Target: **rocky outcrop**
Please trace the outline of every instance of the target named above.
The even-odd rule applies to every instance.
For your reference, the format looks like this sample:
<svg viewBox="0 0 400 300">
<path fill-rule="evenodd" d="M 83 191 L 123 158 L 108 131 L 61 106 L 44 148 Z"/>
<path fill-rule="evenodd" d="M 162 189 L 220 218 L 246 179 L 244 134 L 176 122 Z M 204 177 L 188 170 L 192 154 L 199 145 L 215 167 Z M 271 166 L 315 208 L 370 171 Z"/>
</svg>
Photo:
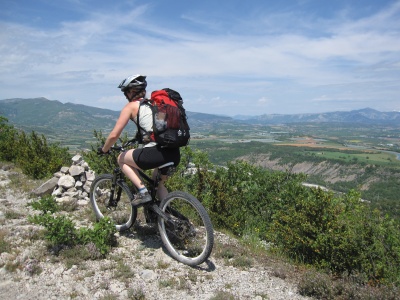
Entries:
<svg viewBox="0 0 400 300">
<path fill-rule="evenodd" d="M 95 174 L 84 160 L 81 155 L 77 154 L 72 159 L 72 165 L 69 167 L 63 167 L 57 172 L 56 172 L 52 178 L 33 191 L 36 196 L 53 195 L 57 202 L 69 202 L 76 201 L 80 205 L 86 205 L 89 201 L 90 186 L 95 177 Z"/>
</svg>

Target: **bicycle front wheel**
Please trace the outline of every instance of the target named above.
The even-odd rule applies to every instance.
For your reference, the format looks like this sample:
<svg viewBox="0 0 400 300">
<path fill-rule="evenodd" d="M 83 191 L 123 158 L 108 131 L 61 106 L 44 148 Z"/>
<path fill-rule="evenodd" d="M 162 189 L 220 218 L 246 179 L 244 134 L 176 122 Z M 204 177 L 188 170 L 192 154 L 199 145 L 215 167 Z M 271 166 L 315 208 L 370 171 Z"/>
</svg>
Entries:
<svg viewBox="0 0 400 300">
<path fill-rule="evenodd" d="M 135 221 L 137 214 L 137 210 L 131 204 L 132 194 L 125 182 L 117 181 L 114 190 L 112 186 L 113 175 L 109 174 L 104 174 L 95 178 L 91 185 L 90 194 L 90 201 L 95 214 L 98 220 L 105 217 L 109 217 L 116 225 L 117 232 L 129 229 Z"/>
<path fill-rule="evenodd" d="M 192 266 L 198 265 L 207 260 L 211 253 L 214 242 L 213 230 L 211 221 L 207 212 L 200 202 L 193 196 L 184 192 L 177 191 L 168 194 L 166 198 L 161 201 L 160 208 L 168 217 L 168 221 L 160 216 L 158 217 L 158 225 L 161 238 L 166 248 L 173 258 L 185 264 Z"/>
</svg>

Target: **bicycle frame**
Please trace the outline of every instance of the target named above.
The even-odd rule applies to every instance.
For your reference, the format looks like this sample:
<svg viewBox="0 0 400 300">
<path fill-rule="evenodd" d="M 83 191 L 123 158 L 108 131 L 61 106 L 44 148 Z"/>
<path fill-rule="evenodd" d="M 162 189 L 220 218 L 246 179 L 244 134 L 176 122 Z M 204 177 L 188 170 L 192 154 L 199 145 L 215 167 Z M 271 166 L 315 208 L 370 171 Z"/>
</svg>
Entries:
<svg viewBox="0 0 400 300">
<path fill-rule="evenodd" d="M 169 217 L 162 211 L 161 211 L 156 203 L 155 197 L 160 179 L 160 172 L 159 170 L 155 181 L 146 174 L 142 170 L 138 169 L 139 174 L 142 179 L 145 180 L 148 185 L 149 189 L 152 199 L 151 205 L 145 205 L 144 208 L 145 210 L 150 209 L 167 221 L 170 221 L 170 217 Z M 116 183 L 118 180 L 126 182 L 125 179 L 125 175 L 119 167 L 114 169 L 113 174 L 114 175 L 111 189 L 110 193 L 110 197 L 109 206 L 117 205 L 112 199 L 114 199 L 114 195 L 115 191 Z M 119 194 L 117 198 L 117 202 L 120 197 L 121 189 L 118 189 Z"/>
<path fill-rule="evenodd" d="M 141 170 L 139 169 L 137 169 L 141 178 L 146 181 L 147 185 L 146 185 L 148 189 L 153 200 L 155 200 L 156 195 L 158 187 L 159 181 L 160 181 L 159 174 L 157 174 L 156 179 L 157 180 L 154 180 L 151 178 Z"/>
<path fill-rule="evenodd" d="M 153 199 L 155 199 L 156 194 L 159 182 L 160 182 L 160 177 L 158 173 L 157 176 L 156 181 L 151 178 L 141 170 L 137 169 L 141 178 L 147 183 L 146 187 L 147 186 Z M 125 177 L 125 175 L 119 167 L 118 167 L 114 169 L 113 174 L 113 182 L 111 192 L 112 196 L 114 194 L 115 190 L 116 183 L 118 180 L 126 182 Z"/>
</svg>

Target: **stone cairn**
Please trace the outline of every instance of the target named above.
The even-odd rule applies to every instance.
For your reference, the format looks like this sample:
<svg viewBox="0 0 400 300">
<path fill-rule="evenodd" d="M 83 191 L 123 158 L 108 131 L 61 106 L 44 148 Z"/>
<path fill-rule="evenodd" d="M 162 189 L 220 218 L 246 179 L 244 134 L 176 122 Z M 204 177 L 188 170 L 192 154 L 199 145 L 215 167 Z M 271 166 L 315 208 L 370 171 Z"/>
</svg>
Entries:
<svg viewBox="0 0 400 300">
<path fill-rule="evenodd" d="M 46 195 L 50 195 L 54 196 L 57 202 L 70 202 L 77 201 L 77 205 L 87 205 L 89 202 L 89 193 L 91 184 L 95 177 L 95 173 L 90 169 L 88 165 L 83 159 L 81 155 L 77 154 L 72 159 L 72 165 L 69 167 L 62 167 L 59 171 L 55 173 L 51 179 L 41 185 L 40 187 L 33 191 L 33 194 L 40 197 Z"/>
</svg>

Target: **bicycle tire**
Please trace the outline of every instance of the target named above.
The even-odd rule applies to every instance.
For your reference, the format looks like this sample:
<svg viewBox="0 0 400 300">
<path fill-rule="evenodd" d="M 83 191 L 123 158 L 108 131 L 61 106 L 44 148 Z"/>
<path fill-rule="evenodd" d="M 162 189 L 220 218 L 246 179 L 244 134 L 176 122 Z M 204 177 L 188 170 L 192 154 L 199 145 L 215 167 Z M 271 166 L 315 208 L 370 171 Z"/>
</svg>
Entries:
<svg viewBox="0 0 400 300">
<path fill-rule="evenodd" d="M 174 259 L 187 265 L 194 266 L 198 265 L 206 261 L 211 254 L 214 243 L 214 237 L 212 224 L 209 215 L 201 203 L 193 196 L 187 193 L 179 191 L 175 191 L 168 194 L 160 203 L 160 209 L 171 218 L 171 221 L 164 220 L 160 215 L 158 218 L 158 227 L 162 241 L 167 250 Z"/>
<path fill-rule="evenodd" d="M 115 224 L 117 231 L 123 231 L 129 229 L 135 221 L 137 216 L 137 209 L 131 205 L 132 193 L 124 181 L 117 181 L 113 198 L 111 200 L 111 187 L 113 179 L 113 174 L 103 174 L 95 178 L 91 185 L 90 192 L 90 201 L 96 217 L 98 220 L 105 217 L 110 217 Z M 109 201 L 115 201 L 112 203 Z"/>
</svg>

